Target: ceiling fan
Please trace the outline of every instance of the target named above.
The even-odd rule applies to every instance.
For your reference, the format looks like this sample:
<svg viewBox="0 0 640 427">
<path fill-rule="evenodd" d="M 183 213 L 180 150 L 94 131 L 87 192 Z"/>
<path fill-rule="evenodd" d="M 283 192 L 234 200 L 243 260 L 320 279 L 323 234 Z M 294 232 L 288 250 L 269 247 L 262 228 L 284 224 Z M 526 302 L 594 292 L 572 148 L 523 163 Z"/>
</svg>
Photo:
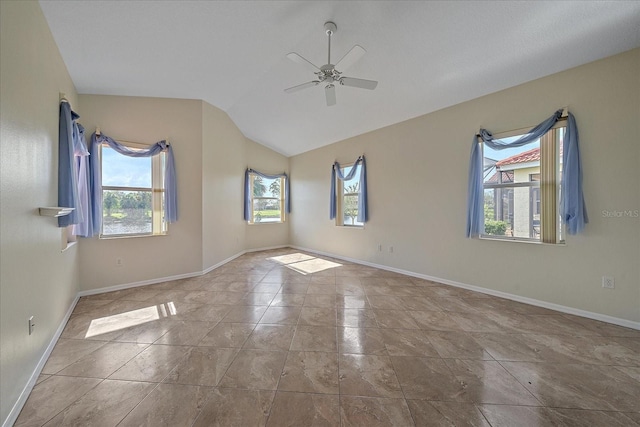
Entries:
<svg viewBox="0 0 640 427">
<path fill-rule="evenodd" d="M 329 21 L 324 24 L 324 28 L 328 38 L 328 57 L 327 64 L 320 67 L 317 66 L 300 55 L 294 52 L 287 54 L 287 58 L 306 67 L 313 72 L 316 76 L 315 80 L 285 89 L 285 93 L 292 93 L 303 89 L 321 84 L 326 84 L 325 89 L 325 93 L 327 106 L 331 106 L 336 104 L 336 96 L 334 83 L 342 85 L 371 90 L 375 89 L 378 83 L 377 81 L 342 76 L 342 72 L 359 60 L 366 52 L 361 46 L 355 45 L 335 66 L 331 62 L 331 36 L 336 32 L 337 28 L 336 24 Z"/>
</svg>

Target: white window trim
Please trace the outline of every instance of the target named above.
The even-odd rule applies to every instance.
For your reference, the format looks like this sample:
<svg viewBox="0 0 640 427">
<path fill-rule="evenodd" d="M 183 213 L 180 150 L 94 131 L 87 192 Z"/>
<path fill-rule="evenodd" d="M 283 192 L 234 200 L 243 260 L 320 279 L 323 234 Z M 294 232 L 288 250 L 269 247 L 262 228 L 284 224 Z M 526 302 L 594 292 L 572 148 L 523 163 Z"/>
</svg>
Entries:
<svg viewBox="0 0 640 427">
<path fill-rule="evenodd" d="M 250 203 L 249 205 L 250 219 L 246 222 L 250 225 L 268 225 L 281 224 L 285 223 L 287 215 L 285 208 L 285 194 L 286 178 L 283 176 L 277 178 L 280 179 L 280 197 L 254 197 L 253 192 L 254 180 L 258 175 L 253 172 L 249 172 L 250 184 Z M 265 222 L 259 221 L 255 221 L 254 216 L 254 200 L 275 200 L 279 201 L 281 215 L 279 221 L 269 221 Z"/>
<path fill-rule="evenodd" d="M 564 226 L 559 217 L 559 209 L 561 187 L 559 178 L 560 164 L 560 140 L 556 137 L 557 129 L 567 127 L 566 119 L 562 118 L 544 135 L 540 137 L 540 180 L 514 183 L 494 184 L 483 184 L 483 194 L 485 189 L 508 188 L 520 188 L 525 187 L 541 189 L 541 226 L 539 239 L 496 235 L 481 233 L 478 238 L 485 240 L 504 241 L 560 246 L 565 245 L 564 234 Z M 528 133 L 531 128 L 522 128 L 493 135 L 495 139 L 503 139 Z M 551 208 L 543 202 L 544 196 L 549 197 L 548 189 L 543 195 L 544 184 L 554 181 L 555 193 Z M 543 158 L 548 155 L 550 146 L 554 151 L 554 166 L 543 172 Z M 552 231 L 542 226 L 543 218 L 553 218 Z M 484 157 L 484 142 L 480 140 L 482 152 Z M 518 165 L 513 170 L 523 167 Z M 547 135 L 553 132 L 551 138 Z"/>
<path fill-rule="evenodd" d="M 335 226 L 342 227 L 352 229 L 364 229 L 365 225 L 363 224 L 345 224 L 344 221 L 343 209 L 344 197 L 351 195 L 356 195 L 360 198 L 360 193 L 344 193 L 344 181 L 338 178 L 336 173 L 336 211 Z M 340 165 L 342 170 L 353 167 L 355 165 L 355 161 L 354 163 L 344 165 Z"/>
<path fill-rule="evenodd" d="M 104 220 L 101 221 L 102 225 L 99 235 L 99 239 L 113 239 L 128 238 L 153 237 L 167 235 L 168 231 L 168 225 L 164 217 L 163 203 L 164 195 L 164 174 L 163 161 L 166 161 L 166 153 L 150 157 L 152 180 L 151 187 L 131 187 L 109 186 L 102 185 L 101 190 L 101 197 L 103 197 L 105 191 L 141 191 L 150 192 L 152 196 L 152 232 L 146 233 L 103 234 Z M 135 149 L 144 149 L 149 148 L 149 144 L 118 140 L 119 143 L 128 147 Z M 99 155 L 100 157 L 100 173 L 102 173 L 102 160 L 103 162 L 102 150 L 105 146 L 111 148 L 104 143 L 100 145 Z M 104 197 L 103 199 L 103 210 L 104 208 Z"/>
</svg>

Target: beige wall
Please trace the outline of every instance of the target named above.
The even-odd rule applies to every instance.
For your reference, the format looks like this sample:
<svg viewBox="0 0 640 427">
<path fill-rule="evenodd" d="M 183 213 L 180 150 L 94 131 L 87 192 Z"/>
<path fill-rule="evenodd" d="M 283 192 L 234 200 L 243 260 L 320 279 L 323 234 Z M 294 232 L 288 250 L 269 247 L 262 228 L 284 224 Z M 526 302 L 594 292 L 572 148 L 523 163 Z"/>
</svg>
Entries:
<svg viewBox="0 0 640 427">
<path fill-rule="evenodd" d="M 78 291 L 200 272 L 244 250 L 292 244 L 431 276 L 640 322 L 640 218 L 614 216 L 616 212 L 640 209 L 640 53 L 638 49 L 340 142 L 288 159 L 245 138 L 224 112 L 201 101 L 84 95 L 78 97 L 37 2 L 0 1 L 1 158 L 0 285 L 1 420 L 6 419 Z M 497 133 L 536 124 L 563 105 L 568 105 L 578 119 L 585 176 L 585 194 L 592 220 L 583 236 L 570 236 L 565 247 L 464 239 L 467 167 L 471 137 L 481 125 Z M 171 226 L 169 236 L 127 239 L 80 239 L 79 244 L 60 252 L 61 231 L 53 219 L 37 216 L 37 207 L 57 204 L 58 92 L 65 92 L 90 134 L 98 124 L 104 133 L 118 139 L 147 142 L 168 138 L 174 146 L 179 190 L 179 221 Z M 371 219 L 363 229 L 337 227 L 328 218 L 330 164 L 335 160 L 349 164 L 363 153 L 367 156 Z M 251 226 L 242 221 L 242 179 L 247 166 L 266 172 L 291 172 L 293 212 L 286 224 Z M 603 290 L 600 285 L 602 275 L 615 276 L 616 290 Z M 27 317 L 36 315 L 36 334 L 27 336 Z M 124 266 L 116 267 L 116 256 L 124 259 Z"/>
<path fill-rule="evenodd" d="M 244 250 L 246 225 L 242 218 L 242 185 L 245 166 L 245 138 L 225 112 L 203 101 L 203 119 L 202 192 L 203 214 L 202 230 L 203 252 L 203 271 Z"/>
<path fill-rule="evenodd" d="M 78 290 L 77 245 L 61 253 L 61 232 L 54 218 L 38 216 L 37 207 L 57 205 L 57 181 L 59 92 L 65 93 L 73 108 L 77 110 L 76 92 L 38 3 L 28 2 L 0 1 L 0 112 L 0 376 L 0 423 L 6 420 L 69 308 Z M 28 335 L 28 317 L 35 315 L 36 328 L 34 334 Z"/>
<path fill-rule="evenodd" d="M 289 245 L 289 220 L 288 216 L 284 223 L 269 223 L 246 225 L 246 234 L 245 247 L 247 250 L 278 246 Z M 286 157 L 272 150 L 250 140 L 246 138 L 246 163 L 241 173 L 248 167 L 267 174 L 276 174 L 284 172 L 289 173 L 289 159 Z M 242 217 L 242 210 L 240 214 Z"/>
<path fill-rule="evenodd" d="M 638 322 L 640 317 L 640 218 L 605 218 L 601 212 L 640 209 L 640 70 L 640 48 L 629 52 L 560 73 L 305 153 L 291 158 L 293 214 L 290 231 L 292 244 L 445 279 Z M 584 172 L 584 190 L 591 221 L 583 235 L 568 237 L 566 246 L 557 246 L 464 239 L 468 163 L 472 137 L 482 125 L 496 133 L 535 125 L 566 104 L 575 115 L 578 123 Z M 330 167 L 333 161 L 351 162 L 360 154 L 366 154 L 369 180 L 370 220 L 363 229 L 338 228 L 328 218 Z M 606 290 L 600 286 L 602 275 L 614 275 L 616 290 Z M 377 243 L 383 244 L 383 252 L 377 252 Z M 392 244 L 394 252 L 387 251 Z"/>
<path fill-rule="evenodd" d="M 168 138 L 173 147 L 175 157 L 178 189 L 178 222 L 169 225 L 169 235 L 134 238 L 100 239 L 96 238 L 79 239 L 79 251 L 81 263 L 80 276 L 82 290 L 87 290 L 156 279 L 202 271 L 202 163 L 202 102 L 197 100 L 87 95 L 79 95 L 80 122 L 86 127 L 87 139 L 98 125 L 103 133 L 117 140 L 151 143 Z M 116 258 L 123 258 L 122 266 L 116 266 Z"/>
<path fill-rule="evenodd" d="M 90 135 L 98 125 L 104 134 L 126 141 L 151 143 L 166 138 L 171 141 L 175 154 L 179 196 L 179 220 L 170 226 L 168 236 L 112 239 L 80 239 L 81 275 L 81 290 L 91 290 L 201 272 L 247 249 L 288 244 L 288 224 L 257 226 L 248 226 L 242 217 L 242 200 L 244 171 L 247 165 L 268 172 L 288 171 L 288 158 L 245 138 L 225 112 L 203 101 L 117 96 L 80 95 L 81 121 Z M 123 260 L 122 266 L 116 266 L 116 257 Z"/>
</svg>

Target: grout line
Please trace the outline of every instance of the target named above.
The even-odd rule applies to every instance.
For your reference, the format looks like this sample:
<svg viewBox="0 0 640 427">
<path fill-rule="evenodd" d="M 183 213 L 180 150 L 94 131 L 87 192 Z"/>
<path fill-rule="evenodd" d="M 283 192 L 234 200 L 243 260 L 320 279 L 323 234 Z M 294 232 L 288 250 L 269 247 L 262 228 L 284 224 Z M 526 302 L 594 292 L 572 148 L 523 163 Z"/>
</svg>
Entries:
<svg viewBox="0 0 640 427">
<path fill-rule="evenodd" d="M 175 320 L 175 324 L 152 343 L 138 343 L 146 345 L 135 355 L 112 372 L 109 376 L 113 374 L 134 359 L 153 345 L 159 345 L 179 347 L 188 347 L 184 354 L 181 356 L 175 366 L 158 382 L 134 380 L 112 380 L 115 381 L 124 381 L 152 383 L 156 385 L 120 420 L 119 424 L 147 398 L 154 391 L 177 369 L 188 357 L 191 352 L 195 349 L 204 347 L 199 345 L 213 329 L 224 323 L 232 323 L 253 324 L 251 331 L 244 339 L 240 346 L 231 348 L 236 352 L 231 361 L 220 378 L 219 384 L 224 379 L 229 369 L 237 359 L 242 350 L 263 351 L 285 353 L 283 364 L 278 378 L 274 390 L 265 390 L 273 392 L 273 396 L 266 419 L 268 421 L 272 413 L 273 403 L 279 391 L 278 388 L 282 378 L 282 373 L 286 365 L 289 356 L 293 351 L 291 348 L 297 334 L 299 326 L 318 327 L 334 327 L 336 348 L 335 355 L 337 359 L 338 379 L 338 415 L 340 418 L 340 424 L 343 425 L 341 410 L 343 397 L 347 397 L 342 392 L 342 386 L 340 378 L 340 367 L 341 355 L 346 354 L 352 354 L 364 356 L 380 356 L 385 357 L 390 360 L 394 375 L 402 393 L 403 400 L 407 408 L 414 423 L 413 414 L 409 408 L 408 401 L 404 388 L 400 382 L 393 361 L 393 357 L 390 353 L 386 344 L 384 346 L 384 352 L 379 354 L 361 353 L 341 353 L 341 349 L 338 328 L 377 329 L 382 333 L 391 332 L 396 329 L 401 330 L 407 330 L 409 329 L 400 327 L 392 328 L 383 328 L 381 327 L 374 310 L 382 311 L 395 309 L 374 309 L 371 305 L 370 297 L 374 296 L 381 297 L 390 297 L 395 299 L 402 298 L 410 298 L 413 296 L 407 295 L 370 295 L 365 291 L 362 295 L 370 307 L 356 308 L 353 310 L 370 310 L 373 315 L 376 326 L 372 327 L 361 326 L 358 324 L 354 326 L 350 326 L 338 325 L 338 311 L 348 309 L 345 307 L 338 307 L 338 297 L 355 296 L 359 295 L 338 295 L 337 290 L 337 276 L 333 276 L 336 289 L 336 294 L 308 294 L 309 288 L 312 285 L 311 280 L 304 282 L 307 286 L 305 294 L 291 294 L 294 295 L 303 295 L 303 303 L 299 306 L 276 306 L 272 305 L 276 297 L 274 296 L 266 306 L 267 308 L 256 322 L 223 322 L 224 318 L 234 309 L 240 307 L 248 311 L 265 305 L 253 306 L 238 305 L 242 300 L 232 303 L 218 306 L 230 308 L 221 319 L 217 321 L 197 320 Z M 273 325 L 287 327 L 292 327 L 294 332 L 289 343 L 289 349 L 285 351 L 278 349 L 245 349 L 244 347 L 259 325 Z M 492 358 L 492 360 L 468 359 L 457 357 L 443 357 L 434 345 L 427 333 L 433 331 L 428 329 L 419 328 L 410 330 L 424 334 L 427 343 L 435 349 L 437 356 L 426 357 L 432 359 L 440 359 L 444 363 L 452 378 L 457 378 L 453 371 L 446 362 L 447 360 L 478 361 L 484 362 L 491 361 L 497 362 L 501 369 L 503 369 L 521 385 L 540 405 L 526 405 L 494 404 L 505 406 L 518 406 L 552 408 L 549 406 L 545 406 L 537 396 L 536 396 L 509 371 L 503 365 L 504 360 L 498 360 L 482 345 L 473 336 L 474 332 L 460 330 L 455 332 L 467 335 Z M 333 296 L 334 300 L 334 325 L 301 325 L 301 318 L 305 307 L 317 310 L 322 310 L 326 307 L 314 307 L 305 306 L 304 304 L 308 296 L 328 296 Z M 198 340 L 197 345 L 156 344 L 160 339 L 168 334 L 181 324 L 177 322 L 206 322 L 214 325 Z M 295 324 L 265 323 L 260 323 L 268 311 L 271 307 L 285 309 L 284 312 L 299 310 Z M 253 276 L 253 274 L 262 278 L 254 283 L 246 283 L 247 286 L 252 285 L 251 289 L 241 291 L 243 294 L 243 299 L 265 280 L 270 273 L 276 271 L 280 266 L 274 265 L 270 269 L 263 272 L 257 273 L 251 270 L 238 270 L 236 275 Z M 54 415 L 52 419 L 84 397 L 89 392 L 110 378 L 99 378 L 101 381 L 95 386 L 62 410 Z M 102 348 L 108 343 L 119 343 L 119 341 L 109 340 L 103 342 L 103 344 L 92 352 L 73 362 L 60 370 L 59 372 L 90 355 Z M 213 390 L 218 389 L 224 389 L 245 390 L 244 388 L 232 387 L 206 386 L 191 384 L 184 384 L 186 385 L 209 388 Z M 202 415 L 202 411 L 211 400 L 214 393 L 211 393 L 201 409 L 194 418 L 194 423 Z M 339 276 L 348 280 L 353 280 L 357 279 L 360 283 L 358 286 L 364 290 L 363 284 L 361 279 L 365 280 L 365 277 L 349 276 Z M 512 331 L 511 333 L 507 332 L 484 332 L 482 333 L 498 334 L 507 336 L 515 334 L 527 336 L 520 331 Z M 285 274 L 280 281 L 279 287 L 275 295 L 280 294 L 288 280 Z M 484 419 L 489 422 L 487 418 L 480 408 L 481 402 L 468 402 L 472 404 L 476 411 L 480 411 Z M 230 268 L 229 272 L 220 272 L 220 274 L 211 276 L 212 283 L 215 283 L 215 278 L 224 275 L 233 275 L 234 270 Z M 335 354 L 333 352 L 325 350 L 295 350 L 302 352 L 318 352 Z M 327 395 L 336 395 L 314 392 L 294 392 L 297 393 Z M 570 318 L 566 318 L 567 322 L 576 324 L 576 328 L 581 326 L 578 322 L 572 322 Z M 586 363 L 577 361 L 570 364 L 587 365 L 593 365 Z M 594 336 L 605 338 L 610 340 L 614 337 L 597 335 Z M 126 295 L 113 301 L 121 301 L 126 300 Z M 414 283 L 409 286 L 419 289 L 423 289 Z M 450 333 L 454 331 L 440 331 L 432 330 L 439 333 Z M 196 292 L 201 290 L 194 290 L 188 291 L 181 288 L 180 291 L 191 292 Z M 171 291 L 171 289 L 163 289 L 158 292 L 164 292 Z M 76 340 L 80 341 L 83 339 L 69 338 L 64 338 L 70 340 Z M 522 362 L 524 363 L 548 363 L 543 361 L 539 362 Z M 498 308 L 499 311 L 505 310 L 509 311 L 509 308 Z M 361 396 L 366 398 L 376 399 L 376 397 L 368 396 Z M 222 290 L 217 292 L 236 292 L 234 291 Z M 91 310 L 81 314 L 86 314 L 90 316 Z M 447 315 L 452 313 L 447 311 L 441 311 Z M 601 365 L 605 366 L 615 367 L 619 365 Z M 221 283 L 234 283 L 234 281 L 220 282 Z M 424 358 L 426 356 L 407 356 L 414 357 Z M 413 310 L 405 309 L 400 310 L 405 312 Z M 62 376 L 64 375 L 48 374 L 52 376 Z M 583 337 L 587 340 L 591 335 Z M 206 347 L 218 349 L 222 347 Z M 94 309 L 100 311 L 100 306 Z M 486 315 L 481 310 L 479 314 Z M 265 292 L 269 294 L 273 294 L 273 292 Z M 103 340 L 91 340 L 100 342 Z M 609 411 L 612 412 L 623 412 L 621 411 Z M 430 301 L 433 299 L 427 296 Z M 528 332 L 534 335 L 535 332 Z M 255 389 L 245 389 L 248 390 L 257 390 Z M 330 306 L 325 309 L 331 309 Z M 466 297 L 458 297 L 463 299 Z"/>
<path fill-rule="evenodd" d="M 474 406 L 479 413 L 480 411 L 480 413 L 485 420 L 489 426 L 494 427 L 482 410 L 481 410 L 479 405 L 483 405 L 480 403 L 474 403 Z"/>
<path fill-rule="evenodd" d="M 151 388 L 149 392 L 129 411 L 124 415 L 124 417 L 115 425 L 117 426 L 121 425 L 121 424 L 137 407 L 141 405 L 143 401 L 144 401 L 157 389 L 160 384 L 161 383 L 155 383 L 155 386 Z M 143 382 L 145 381 L 141 381 L 139 382 Z"/>
<path fill-rule="evenodd" d="M 392 357 L 389 355 L 386 356 L 390 359 L 389 360 L 392 368 L 394 372 L 394 375 L 402 393 L 403 397 L 403 401 L 412 420 L 415 426 L 416 425 L 417 425 L 416 421 L 410 408 L 408 404 L 408 399 L 405 392 L 404 388 L 398 378 L 397 372 L 396 371 L 396 367 L 394 366 Z M 386 346 L 385 344 L 385 348 L 386 350 Z"/>
<path fill-rule="evenodd" d="M 50 418 L 45 421 L 42 425 L 45 425 L 57 416 L 69 408 L 74 404 L 84 397 L 88 393 L 96 388 L 106 380 L 106 378 L 92 378 L 82 377 L 78 377 L 76 378 L 96 379 L 100 379 L 100 381 L 93 387 L 85 392 L 85 393 L 69 404 Z"/>
<path fill-rule="evenodd" d="M 546 405 L 532 392 L 523 383 L 519 381 L 515 375 L 510 372 L 507 368 L 503 366 L 502 362 L 496 359 L 496 363 L 505 371 L 519 384 L 539 403 L 541 407 L 546 407 Z M 526 363 L 531 363 L 529 362 L 523 362 Z"/>
</svg>

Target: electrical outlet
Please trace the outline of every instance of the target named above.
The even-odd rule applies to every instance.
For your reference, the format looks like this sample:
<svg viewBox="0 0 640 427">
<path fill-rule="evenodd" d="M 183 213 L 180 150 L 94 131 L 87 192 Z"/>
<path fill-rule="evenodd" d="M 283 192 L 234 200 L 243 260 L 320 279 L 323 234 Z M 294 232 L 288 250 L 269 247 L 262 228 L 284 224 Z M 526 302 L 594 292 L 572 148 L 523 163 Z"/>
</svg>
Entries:
<svg viewBox="0 0 640 427">
<path fill-rule="evenodd" d="M 116 259 L 116 265 L 117 267 L 121 267 L 123 264 L 123 259 L 119 257 L 117 258 Z"/>
<path fill-rule="evenodd" d="M 394 248 L 393 246 L 389 246 L 389 253 L 393 253 L 394 252 Z"/>
<path fill-rule="evenodd" d="M 34 331 L 35 327 L 35 323 L 34 316 L 30 316 L 28 320 L 28 327 L 29 335 L 33 335 L 32 334 Z"/>
<path fill-rule="evenodd" d="M 606 276 L 602 276 L 602 287 L 608 289 L 614 289 L 615 287 L 615 282 L 614 277 Z"/>
<path fill-rule="evenodd" d="M 382 244 L 378 244 L 377 249 L 378 247 L 378 252 L 382 252 Z"/>
</svg>

